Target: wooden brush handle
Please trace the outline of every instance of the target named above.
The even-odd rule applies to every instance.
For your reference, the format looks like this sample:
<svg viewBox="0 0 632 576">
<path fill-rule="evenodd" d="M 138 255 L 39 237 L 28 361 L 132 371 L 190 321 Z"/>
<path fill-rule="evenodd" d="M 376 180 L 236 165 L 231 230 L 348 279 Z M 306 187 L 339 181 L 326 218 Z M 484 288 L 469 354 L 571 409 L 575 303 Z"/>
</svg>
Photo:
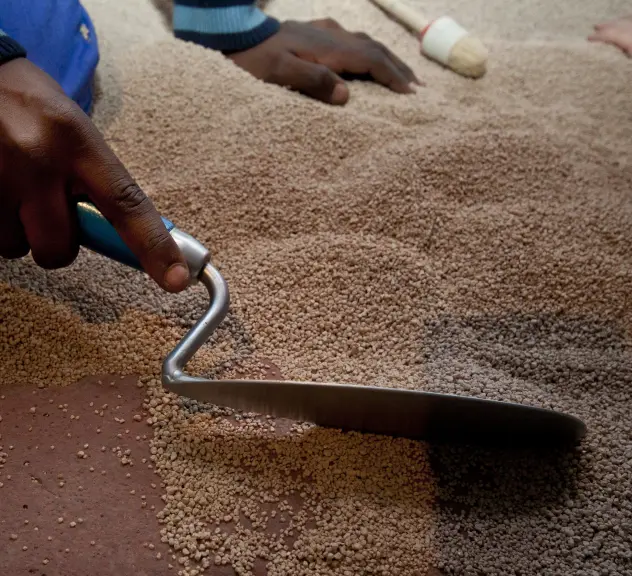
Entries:
<svg viewBox="0 0 632 576">
<path fill-rule="evenodd" d="M 372 2 L 378 6 L 388 14 L 397 19 L 403 24 L 409 27 L 416 32 L 420 32 L 426 28 L 430 22 L 424 15 L 399 0 L 372 0 Z"/>
</svg>

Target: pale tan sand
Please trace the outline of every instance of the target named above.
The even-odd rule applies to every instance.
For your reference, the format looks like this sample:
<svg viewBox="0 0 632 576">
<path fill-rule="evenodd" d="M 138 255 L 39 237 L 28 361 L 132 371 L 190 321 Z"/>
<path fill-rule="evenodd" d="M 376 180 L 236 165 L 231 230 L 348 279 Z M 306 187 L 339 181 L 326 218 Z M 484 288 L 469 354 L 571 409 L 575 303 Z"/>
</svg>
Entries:
<svg viewBox="0 0 632 576">
<path fill-rule="evenodd" d="M 71 269 L 46 274 L 28 261 L 0 264 L 2 383 L 68 384 L 87 374 L 115 370 L 142 374 L 153 416 L 155 464 L 165 482 L 164 538 L 177 548 L 190 576 L 196 551 L 202 564 L 229 563 L 246 574 L 260 556 L 271 574 L 424 574 L 433 565 L 453 574 L 622 575 L 630 573 L 632 516 L 631 345 L 632 146 L 631 62 L 613 49 L 584 42 L 594 23 L 625 13 L 626 2 L 457 1 L 417 3 L 430 15 L 450 14 L 484 40 L 491 50 L 488 76 L 470 82 L 422 58 L 416 41 L 366 0 L 279 1 L 268 4 L 272 15 L 301 18 L 332 16 L 349 28 L 366 31 L 392 47 L 428 85 L 407 98 L 370 84 L 353 83 L 350 103 L 335 109 L 256 81 L 214 53 L 173 40 L 150 0 L 86 0 L 100 32 L 102 97 L 94 114 L 110 143 L 163 212 L 210 247 L 233 291 L 233 312 L 221 332 L 193 365 L 209 374 L 257 369 L 258 358 L 270 359 L 286 377 L 333 380 L 454 392 L 557 408 L 583 417 L 590 431 L 578 453 L 558 459 L 483 455 L 477 451 L 429 450 L 424 444 L 300 429 L 282 433 L 272 424 L 246 418 L 236 428 L 226 420 L 200 412 L 200 406 L 164 400 L 156 379 L 162 357 L 207 304 L 201 291 L 170 297 L 134 272 L 84 252 Z M 266 529 L 263 500 L 287 500 L 296 527 L 280 534 Z M 231 538 L 226 525 L 242 514 Z"/>
</svg>

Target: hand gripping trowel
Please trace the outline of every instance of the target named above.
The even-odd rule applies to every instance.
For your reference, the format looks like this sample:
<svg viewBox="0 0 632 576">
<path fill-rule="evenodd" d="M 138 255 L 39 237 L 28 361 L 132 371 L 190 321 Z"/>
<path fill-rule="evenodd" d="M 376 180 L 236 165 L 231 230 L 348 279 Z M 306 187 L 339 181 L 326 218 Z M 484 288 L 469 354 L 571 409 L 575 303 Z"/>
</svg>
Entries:
<svg viewBox="0 0 632 576">
<path fill-rule="evenodd" d="M 210 262 L 210 253 L 202 244 L 163 218 L 164 223 L 186 258 L 191 274 L 191 284 L 200 283 L 209 291 L 210 307 L 163 362 L 162 383 L 167 390 L 190 399 L 240 410 L 316 424 L 325 427 L 439 442 L 515 446 L 558 446 L 578 443 L 585 433 L 585 424 L 575 417 L 560 412 L 513 403 L 488 400 L 464 396 L 403 389 L 344 384 L 262 380 L 211 380 L 188 375 L 183 371 L 187 363 L 223 321 L 229 310 L 229 293 L 227 284 L 220 273 Z M 82 202 L 77 205 L 81 243 L 85 248 L 142 271 L 139 262 L 123 242 L 113 227 L 92 204 Z"/>
</svg>

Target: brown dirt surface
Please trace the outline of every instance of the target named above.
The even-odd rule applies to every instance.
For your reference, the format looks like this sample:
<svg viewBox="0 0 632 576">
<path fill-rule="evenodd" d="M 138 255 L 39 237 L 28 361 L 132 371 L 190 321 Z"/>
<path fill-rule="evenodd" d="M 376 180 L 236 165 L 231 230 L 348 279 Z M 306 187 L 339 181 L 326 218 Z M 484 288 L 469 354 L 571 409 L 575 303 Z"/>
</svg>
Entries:
<svg viewBox="0 0 632 576">
<path fill-rule="evenodd" d="M 0 472 L 0 533 L 4 540 L 0 557 L 0 573 L 18 576 L 83 576 L 88 572 L 94 576 L 121 574 L 140 576 L 162 576 L 176 573 L 167 566 L 172 561 L 168 545 L 161 543 L 155 510 L 162 508 L 160 481 L 149 464 L 149 440 L 153 430 L 145 423 L 146 415 L 142 408 L 144 391 L 136 386 L 135 377 L 102 376 L 87 378 L 73 386 L 33 390 L 27 387 L 3 388 L 0 447 L 9 455 Z M 132 450 L 133 465 L 122 465 L 112 449 Z M 230 569 L 223 568 L 217 574 L 233 574 Z M 104 415 L 94 414 L 106 404 Z M 134 420 L 135 414 L 144 416 L 140 423 Z M 83 451 L 89 457 L 78 458 L 79 451 Z"/>
<path fill-rule="evenodd" d="M 0 573 L 18 576 L 84 576 L 88 565 L 93 576 L 110 576 L 114 574 L 133 574 L 137 576 L 173 575 L 178 568 L 168 546 L 161 542 L 155 511 L 162 508 L 160 480 L 150 463 L 149 440 L 152 431 L 146 422 L 147 413 L 143 408 L 144 393 L 133 376 L 100 375 L 86 378 L 72 386 L 60 388 L 33 389 L 18 386 L 4 388 L 1 399 L 3 416 L 0 422 L 0 451 L 7 454 L 6 462 L 0 465 L 0 534 L 7 539 L 0 557 Z M 232 566 L 216 566 L 211 573 L 217 576 L 234 576 Z M 132 451 L 132 463 L 122 465 L 114 450 Z M 277 366 L 267 362 L 266 378 L 280 378 L 281 374 Z M 278 420 L 276 428 L 279 435 L 286 435 L 292 425 L 289 421 Z M 257 560 L 252 571 L 255 576 L 266 576 L 265 562 Z M 270 532 L 278 531 L 282 524 L 276 519 L 267 527 Z M 443 576 L 437 568 L 430 568 L 426 576 Z M 292 505 L 300 505 L 300 498 L 296 496 L 288 499 Z"/>
</svg>

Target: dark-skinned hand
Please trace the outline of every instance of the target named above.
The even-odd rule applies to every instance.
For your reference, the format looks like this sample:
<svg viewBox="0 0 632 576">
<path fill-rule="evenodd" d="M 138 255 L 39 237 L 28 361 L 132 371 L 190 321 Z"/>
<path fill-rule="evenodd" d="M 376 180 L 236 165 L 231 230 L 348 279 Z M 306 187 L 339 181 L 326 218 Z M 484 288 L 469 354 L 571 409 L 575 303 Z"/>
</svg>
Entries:
<svg viewBox="0 0 632 576">
<path fill-rule="evenodd" d="M 363 33 L 351 33 L 331 19 L 306 22 L 287 21 L 282 23 L 278 33 L 251 49 L 228 55 L 237 65 L 263 81 L 287 87 L 324 102 L 337 105 L 344 105 L 349 97 L 349 90 L 341 75 L 368 77 L 398 93 L 409 93 L 414 91 L 411 84 L 419 82 L 409 67 L 383 45 Z"/>
<path fill-rule="evenodd" d="M 20 258 L 30 253 L 37 264 L 48 269 L 66 266 L 73 262 L 79 251 L 76 206 L 76 194 L 88 198 L 114 226 L 124 241 L 139 259 L 146 272 L 164 289 L 176 293 L 188 285 L 188 269 L 179 248 L 167 231 L 152 203 L 137 185 L 106 143 L 87 115 L 66 95 L 55 81 L 36 66 L 23 57 L 0 65 L 0 258 Z"/>
</svg>

